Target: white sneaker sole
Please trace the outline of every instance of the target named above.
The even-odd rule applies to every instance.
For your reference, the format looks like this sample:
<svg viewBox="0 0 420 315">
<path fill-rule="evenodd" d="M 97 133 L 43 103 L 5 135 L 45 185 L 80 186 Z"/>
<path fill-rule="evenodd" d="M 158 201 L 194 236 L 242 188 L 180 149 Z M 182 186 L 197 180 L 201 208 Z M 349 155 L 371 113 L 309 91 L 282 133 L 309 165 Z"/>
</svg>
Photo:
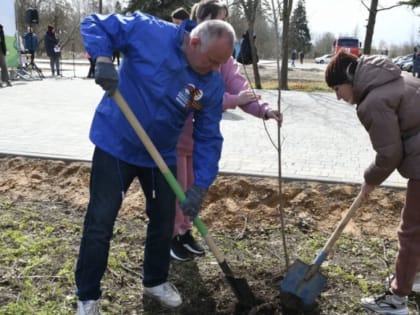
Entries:
<svg viewBox="0 0 420 315">
<path fill-rule="evenodd" d="M 181 300 L 178 302 L 170 303 L 166 302 L 159 297 L 160 296 L 155 296 L 155 295 L 145 290 L 143 290 L 143 294 L 146 296 L 151 298 L 160 303 L 162 306 L 173 309 L 176 308 L 177 308 L 182 305 L 182 300 Z"/>
<path fill-rule="evenodd" d="M 190 252 L 196 255 L 200 255 L 200 256 L 205 254 L 205 253 L 204 249 L 203 251 L 200 251 L 196 250 L 187 244 L 183 244 L 184 247 Z"/>
<path fill-rule="evenodd" d="M 183 258 L 176 255 L 175 252 L 173 252 L 172 248 L 170 251 L 170 256 L 174 259 L 180 261 L 188 261 L 193 259 L 193 257 Z"/>
<path fill-rule="evenodd" d="M 380 312 L 377 310 L 372 309 L 368 306 L 365 305 L 363 306 L 366 310 L 367 311 L 371 313 L 377 314 L 388 315 L 409 315 L 408 309 L 395 310 L 385 311 L 381 310 Z"/>
</svg>

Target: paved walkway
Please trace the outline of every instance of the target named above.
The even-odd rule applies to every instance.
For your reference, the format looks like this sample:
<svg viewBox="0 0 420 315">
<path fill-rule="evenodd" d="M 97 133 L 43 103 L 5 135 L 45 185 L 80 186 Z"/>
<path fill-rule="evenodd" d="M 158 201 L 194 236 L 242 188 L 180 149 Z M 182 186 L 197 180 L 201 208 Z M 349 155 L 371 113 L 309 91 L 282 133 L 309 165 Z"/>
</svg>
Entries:
<svg viewBox="0 0 420 315">
<path fill-rule="evenodd" d="M 87 75 L 88 66 L 65 64 L 64 78 L 47 78 L 41 81 L 13 81 L 13 88 L 0 88 L 0 153 L 74 160 L 90 161 L 93 147 L 88 138 L 89 127 L 96 105 L 102 95 L 102 89 L 89 79 L 81 79 Z M 337 101 L 333 93 L 307 93 L 288 91 L 282 91 L 281 109 L 284 114 L 284 122 L 280 132 L 281 140 L 281 166 L 283 178 L 337 182 L 361 183 L 363 179 L 363 171 L 374 156 L 367 134 L 357 119 L 354 107 Z M 221 129 L 225 139 L 220 167 L 222 173 L 253 175 L 278 176 L 279 153 L 271 141 L 277 146 L 277 127 L 275 121 L 264 122 L 239 110 L 224 113 Z M 383 185 L 401 187 L 407 182 L 395 171 Z M 277 107 L 277 91 L 261 91 L 262 98 Z"/>
</svg>

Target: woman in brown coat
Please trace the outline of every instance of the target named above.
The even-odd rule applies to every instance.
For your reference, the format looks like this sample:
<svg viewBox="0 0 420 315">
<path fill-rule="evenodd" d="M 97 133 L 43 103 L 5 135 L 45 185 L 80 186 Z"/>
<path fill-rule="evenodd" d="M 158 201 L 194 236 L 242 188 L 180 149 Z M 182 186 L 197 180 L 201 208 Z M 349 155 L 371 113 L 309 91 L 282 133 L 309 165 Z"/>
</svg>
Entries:
<svg viewBox="0 0 420 315">
<path fill-rule="evenodd" d="M 376 156 L 374 160 L 365 171 L 361 192 L 364 198 L 379 185 L 396 169 L 404 177 L 408 179 L 405 204 L 401 216 L 401 220 L 398 231 L 399 248 L 396 261 L 395 276 L 392 281 L 389 291 L 377 298 L 362 298 L 362 303 L 367 309 L 382 314 L 389 314 L 408 315 L 407 297 L 420 280 L 416 282 L 416 275 L 420 268 L 420 80 L 402 74 L 400 68 L 394 64 L 387 58 L 376 56 L 364 56 L 359 59 L 353 55 L 342 51 L 333 57 L 326 69 L 325 78 L 328 85 L 333 88 L 338 98 L 355 105 L 358 117 L 368 133 Z"/>
</svg>

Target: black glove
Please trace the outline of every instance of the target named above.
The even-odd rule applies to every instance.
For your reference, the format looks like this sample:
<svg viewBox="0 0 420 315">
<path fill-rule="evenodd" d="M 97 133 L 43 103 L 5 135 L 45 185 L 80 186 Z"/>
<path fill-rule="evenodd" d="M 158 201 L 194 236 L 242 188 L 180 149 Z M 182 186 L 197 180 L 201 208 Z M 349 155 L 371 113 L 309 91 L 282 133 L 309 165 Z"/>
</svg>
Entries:
<svg viewBox="0 0 420 315">
<path fill-rule="evenodd" d="M 111 96 L 114 93 L 117 88 L 118 84 L 118 74 L 113 64 L 112 63 L 102 62 L 97 62 L 95 68 L 95 82 L 99 85 L 106 91 L 108 91 Z"/>
<path fill-rule="evenodd" d="M 192 186 L 191 188 L 187 190 L 185 194 L 186 196 L 185 200 L 180 203 L 180 207 L 185 215 L 190 217 L 193 220 L 198 214 L 201 208 L 202 203 L 207 191 L 207 189 L 200 187 L 196 186 Z"/>
</svg>

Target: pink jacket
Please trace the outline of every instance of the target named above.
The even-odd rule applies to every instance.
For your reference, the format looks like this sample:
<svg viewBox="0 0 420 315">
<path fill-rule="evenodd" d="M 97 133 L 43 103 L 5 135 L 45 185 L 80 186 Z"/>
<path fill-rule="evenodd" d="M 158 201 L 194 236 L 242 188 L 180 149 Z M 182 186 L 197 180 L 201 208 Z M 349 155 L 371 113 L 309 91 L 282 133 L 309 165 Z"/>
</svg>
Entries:
<svg viewBox="0 0 420 315">
<path fill-rule="evenodd" d="M 247 90 L 250 88 L 247 80 L 240 72 L 240 66 L 232 56 L 221 68 L 221 73 L 224 80 L 225 90 L 223 104 L 223 110 L 234 109 L 238 106 L 238 95 L 240 91 Z M 192 114 L 185 123 L 183 132 L 181 134 L 178 140 L 177 148 L 178 152 L 182 152 L 184 154 L 192 154 L 193 145 L 193 141 L 192 137 L 193 129 Z M 259 103 L 258 101 L 254 101 L 241 106 L 239 106 L 243 111 L 260 118 L 264 118 L 266 113 L 270 110 L 268 103 Z"/>
</svg>

